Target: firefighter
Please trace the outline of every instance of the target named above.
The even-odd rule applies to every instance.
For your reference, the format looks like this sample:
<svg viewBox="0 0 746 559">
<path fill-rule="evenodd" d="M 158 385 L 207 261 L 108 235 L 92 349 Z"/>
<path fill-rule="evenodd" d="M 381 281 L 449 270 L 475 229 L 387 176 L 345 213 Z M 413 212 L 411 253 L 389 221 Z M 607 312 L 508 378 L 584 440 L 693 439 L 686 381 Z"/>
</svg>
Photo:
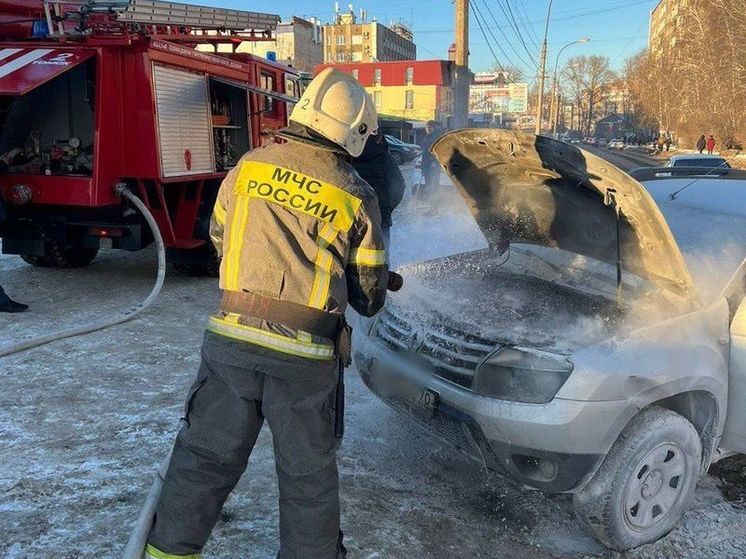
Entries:
<svg viewBox="0 0 746 559">
<path fill-rule="evenodd" d="M 246 154 L 221 184 L 209 231 L 221 259 L 219 284 L 224 293 L 219 311 L 210 317 L 202 346 L 202 363 L 187 397 L 182 428 L 178 434 L 160 496 L 145 558 L 198 558 L 224 503 L 241 476 L 265 418 L 272 432 L 279 489 L 280 559 L 329 559 L 346 557 L 340 530 L 335 425 L 339 360 L 349 362 L 349 331 L 343 320 L 348 302 L 361 315 L 371 316 L 381 308 L 385 298 L 388 277 L 379 210 L 374 190 L 356 174 L 348 159 L 360 155 L 369 135 L 377 129 L 377 115 L 371 99 L 353 76 L 328 68 L 314 79 L 293 110 L 288 128 L 279 133 L 286 142 L 267 145 Z"/>
</svg>

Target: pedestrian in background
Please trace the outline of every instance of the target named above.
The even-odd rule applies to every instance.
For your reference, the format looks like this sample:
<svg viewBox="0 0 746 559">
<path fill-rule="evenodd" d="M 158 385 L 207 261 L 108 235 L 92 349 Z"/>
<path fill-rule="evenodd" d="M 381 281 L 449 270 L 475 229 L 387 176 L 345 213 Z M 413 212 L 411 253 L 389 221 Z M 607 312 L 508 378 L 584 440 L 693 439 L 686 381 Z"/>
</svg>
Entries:
<svg viewBox="0 0 746 559">
<path fill-rule="evenodd" d="M 28 309 L 27 305 L 12 300 L 5 292 L 0 284 L 0 312 L 15 313 L 19 313 Z M 0 224 L 8 218 L 4 208 L 2 198 L 0 198 Z"/>
<path fill-rule="evenodd" d="M 701 155 L 706 147 L 706 139 L 704 134 L 702 134 L 697 141 L 696 146 L 696 148 Z"/>
<path fill-rule="evenodd" d="M 439 185 L 440 179 L 440 166 L 434 156 L 430 153 L 430 149 L 435 142 L 439 139 L 442 133 L 437 122 L 432 120 L 426 123 L 425 130 L 426 134 L 421 144 L 423 152 L 422 157 L 421 169 L 424 181 L 424 185 L 420 185 L 417 191 L 412 193 L 416 196 L 420 193 L 423 188 L 426 194 L 430 193 Z"/>
<path fill-rule="evenodd" d="M 377 133 L 369 137 L 362 154 L 358 157 L 353 159 L 352 163 L 358 173 L 376 192 L 381 213 L 381 223 L 388 261 L 390 253 L 390 229 L 392 225 L 392 213 L 402 200 L 406 188 L 406 184 L 398 165 L 389 151 L 388 143 L 379 125 L 379 129 Z"/>
<path fill-rule="evenodd" d="M 706 146 L 708 154 L 712 155 L 716 144 L 715 140 L 713 136 L 714 135 L 710 135 L 706 142 Z"/>
<path fill-rule="evenodd" d="M 658 151 L 662 153 L 664 148 L 665 142 L 665 138 L 663 134 L 661 134 L 658 138 L 657 143 L 658 147 Z"/>
</svg>

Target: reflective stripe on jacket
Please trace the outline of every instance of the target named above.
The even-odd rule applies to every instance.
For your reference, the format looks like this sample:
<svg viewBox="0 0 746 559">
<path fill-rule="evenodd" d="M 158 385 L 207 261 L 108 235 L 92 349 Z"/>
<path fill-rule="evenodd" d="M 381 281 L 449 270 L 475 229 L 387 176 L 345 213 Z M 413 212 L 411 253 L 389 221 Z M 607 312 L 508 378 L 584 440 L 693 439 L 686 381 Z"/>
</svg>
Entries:
<svg viewBox="0 0 746 559">
<path fill-rule="evenodd" d="M 179 555 L 169 554 L 161 551 L 153 546 L 148 544 L 145 551 L 145 559 L 202 559 L 202 553 L 183 555 Z"/>
<path fill-rule="evenodd" d="M 380 221 L 380 213 L 374 191 L 337 152 L 297 141 L 260 147 L 246 154 L 222 183 L 211 220 L 210 235 L 221 258 L 220 287 L 225 290 L 247 291 L 336 313 L 344 314 L 348 301 L 358 313 L 368 316 L 376 313 L 384 303 L 388 273 Z M 218 313 L 210 318 L 207 329 L 216 333 L 286 353 L 312 359 L 331 359 L 335 355 L 333 342 L 277 324 L 228 313 Z"/>
</svg>

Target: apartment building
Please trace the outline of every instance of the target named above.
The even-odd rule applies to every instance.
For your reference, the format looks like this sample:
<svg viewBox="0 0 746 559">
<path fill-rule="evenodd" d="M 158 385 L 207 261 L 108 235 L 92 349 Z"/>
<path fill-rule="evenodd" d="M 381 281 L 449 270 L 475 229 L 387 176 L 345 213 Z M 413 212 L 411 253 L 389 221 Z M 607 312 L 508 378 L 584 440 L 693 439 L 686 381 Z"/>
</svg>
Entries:
<svg viewBox="0 0 746 559">
<path fill-rule="evenodd" d="M 416 48 L 411 30 L 404 23 L 396 23 L 389 27 L 375 21 L 369 22 L 364 21 L 358 22 L 354 12 L 337 14 L 335 23 L 324 25 L 324 63 L 330 64 L 345 63 L 397 61 L 416 59 Z"/>
</svg>

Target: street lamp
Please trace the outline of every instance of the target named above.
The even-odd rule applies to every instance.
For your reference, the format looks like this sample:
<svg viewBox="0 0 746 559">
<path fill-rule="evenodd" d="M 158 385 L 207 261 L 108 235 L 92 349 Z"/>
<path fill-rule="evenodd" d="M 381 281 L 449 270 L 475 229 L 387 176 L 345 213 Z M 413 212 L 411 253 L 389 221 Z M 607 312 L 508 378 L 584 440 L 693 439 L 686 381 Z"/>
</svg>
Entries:
<svg viewBox="0 0 746 559">
<path fill-rule="evenodd" d="M 549 112 L 553 113 L 552 119 L 552 133 L 556 134 L 558 115 L 559 111 L 558 88 L 558 82 L 557 78 L 559 58 L 562 52 L 568 47 L 575 44 L 583 44 L 588 43 L 591 39 L 588 37 L 584 37 L 566 44 L 558 51 L 556 58 L 553 76 L 552 97 L 552 106 L 556 106 L 554 111 Z"/>
</svg>

